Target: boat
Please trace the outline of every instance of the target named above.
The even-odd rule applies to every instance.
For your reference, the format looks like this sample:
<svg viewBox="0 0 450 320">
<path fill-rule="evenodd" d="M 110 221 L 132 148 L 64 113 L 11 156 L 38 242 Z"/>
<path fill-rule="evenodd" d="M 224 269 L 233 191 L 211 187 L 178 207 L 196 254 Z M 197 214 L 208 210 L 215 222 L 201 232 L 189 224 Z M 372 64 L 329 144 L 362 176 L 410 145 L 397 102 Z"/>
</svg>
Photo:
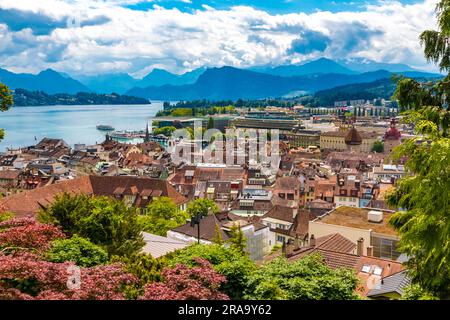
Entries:
<svg viewBox="0 0 450 320">
<path fill-rule="evenodd" d="M 112 138 L 121 139 L 129 139 L 144 138 L 145 136 L 145 132 L 143 131 L 115 131 L 111 133 L 108 135 Z"/>
<path fill-rule="evenodd" d="M 97 130 L 104 131 L 114 131 L 115 129 L 115 128 L 109 125 L 97 125 L 96 128 Z"/>
</svg>

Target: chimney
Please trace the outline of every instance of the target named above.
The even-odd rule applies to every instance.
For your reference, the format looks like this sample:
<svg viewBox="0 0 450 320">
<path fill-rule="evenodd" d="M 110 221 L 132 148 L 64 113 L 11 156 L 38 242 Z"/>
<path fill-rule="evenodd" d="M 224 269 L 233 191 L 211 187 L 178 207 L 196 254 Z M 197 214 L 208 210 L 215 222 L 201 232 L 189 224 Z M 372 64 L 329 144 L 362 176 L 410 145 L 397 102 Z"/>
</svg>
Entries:
<svg viewBox="0 0 450 320">
<path fill-rule="evenodd" d="M 286 243 L 285 244 L 285 256 L 288 257 L 292 256 L 294 248 L 294 246 L 292 242 L 292 240 L 290 240 Z"/>
<path fill-rule="evenodd" d="M 310 238 L 310 247 L 315 247 L 316 245 L 316 240 L 314 236 L 314 234 L 312 234 Z"/>
<path fill-rule="evenodd" d="M 369 257 L 373 257 L 373 246 L 368 246 L 367 249 L 367 256 Z"/>
<path fill-rule="evenodd" d="M 364 239 L 362 238 L 360 238 L 357 242 L 357 254 L 358 256 L 362 256 L 363 254 L 364 243 Z"/>
<path fill-rule="evenodd" d="M 296 250 L 300 249 L 300 242 L 299 237 L 297 234 L 294 241 L 294 250 Z"/>
</svg>

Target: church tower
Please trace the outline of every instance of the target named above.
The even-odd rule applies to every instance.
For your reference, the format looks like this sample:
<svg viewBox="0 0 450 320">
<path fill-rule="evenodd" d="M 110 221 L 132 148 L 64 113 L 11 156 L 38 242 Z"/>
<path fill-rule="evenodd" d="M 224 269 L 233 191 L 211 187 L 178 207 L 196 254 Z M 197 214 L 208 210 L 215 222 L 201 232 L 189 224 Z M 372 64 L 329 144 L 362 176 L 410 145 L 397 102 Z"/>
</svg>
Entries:
<svg viewBox="0 0 450 320">
<path fill-rule="evenodd" d="M 145 136 L 144 141 L 145 143 L 150 142 L 149 126 L 147 121 Z"/>
<path fill-rule="evenodd" d="M 396 119 L 394 118 L 391 120 L 390 129 L 385 133 L 384 138 L 384 153 L 389 154 L 393 149 L 395 147 L 401 143 L 401 135 L 400 131 L 396 128 Z"/>
</svg>

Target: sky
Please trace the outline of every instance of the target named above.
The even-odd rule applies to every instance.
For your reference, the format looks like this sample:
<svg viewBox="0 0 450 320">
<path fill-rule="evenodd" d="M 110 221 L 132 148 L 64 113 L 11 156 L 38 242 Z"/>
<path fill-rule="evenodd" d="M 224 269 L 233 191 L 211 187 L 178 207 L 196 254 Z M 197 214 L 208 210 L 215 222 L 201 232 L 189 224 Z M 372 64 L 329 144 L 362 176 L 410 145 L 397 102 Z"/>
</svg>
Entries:
<svg viewBox="0 0 450 320">
<path fill-rule="evenodd" d="M 74 75 L 91 75 L 111 73 L 128 73 L 137 78 L 145 76 L 155 68 L 160 68 L 176 73 L 183 73 L 201 67 L 217 67 L 227 65 L 242 68 L 266 65 L 296 64 L 322 57 L 333 59 L 364 59 L 388 63 L 404 63 L 416 68 L 429 71 L 437 71 L 436 67 L 425 60 L 417 37 L 424 29 L 436 29 L 434 11 L 436 0 L 355 0 L 351 1 L 299 0 L 66 0 L 0 0 L 0 67 L 14 72 L 37 73 L 48 68 Z"/>
</svg>

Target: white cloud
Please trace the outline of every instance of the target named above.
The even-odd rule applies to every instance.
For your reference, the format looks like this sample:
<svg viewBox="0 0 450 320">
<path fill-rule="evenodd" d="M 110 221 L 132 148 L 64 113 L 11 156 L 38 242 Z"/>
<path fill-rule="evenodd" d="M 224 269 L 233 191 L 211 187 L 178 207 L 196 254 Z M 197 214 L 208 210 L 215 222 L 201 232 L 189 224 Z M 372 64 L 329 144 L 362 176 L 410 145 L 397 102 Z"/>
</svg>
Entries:
<svg viewBox="0 0 450 320">
<path fill-rule="evenodd" d="M 347 57 L 363 57 L 381 62 L 406 63 L 419 68 L 430 68 L 425 61 L 417 38 L 422 30 L 435 27 L 434 9 L 436 0 L 429 0 L 413 5 L 403 5 L 398 2 L 384 2 L 377 6 L 369 6 L 363 12 L 327 12 L 280 14 L 274 15 L 249 7 L 239 6 L 226 10 L 219 10 L 206 6 L 201 10 L 182 12 L 176 9 L 165 9 L 156 5 L 149 11 L 131 10 L 120 5 L 144 2 L 137 0 L 100 0 L 96 1 L 78 0 L 0 0 L 0 10 L 17 10 L 13 12 L 28 12 L 60 22 L 46 34 L 33 33 L 33 25 L 19 30 L 7 26 L 0 21 L 0 67 L 23 72 L 36 72 L 49 67 L 69 73 L 86 73 L 127 72 L 141 77 L 155 67 L 164 68 L 174 72 L 181 72 L 203 66 L 213 66 L 230 65 L 238 67 L 295 62 L 321 56 L 339 59 Z M 73 29 L 59 23 L 71 18 Z M 311 44 L 317 50 L 303 50 L 302 44 Z"/>
</svg>

